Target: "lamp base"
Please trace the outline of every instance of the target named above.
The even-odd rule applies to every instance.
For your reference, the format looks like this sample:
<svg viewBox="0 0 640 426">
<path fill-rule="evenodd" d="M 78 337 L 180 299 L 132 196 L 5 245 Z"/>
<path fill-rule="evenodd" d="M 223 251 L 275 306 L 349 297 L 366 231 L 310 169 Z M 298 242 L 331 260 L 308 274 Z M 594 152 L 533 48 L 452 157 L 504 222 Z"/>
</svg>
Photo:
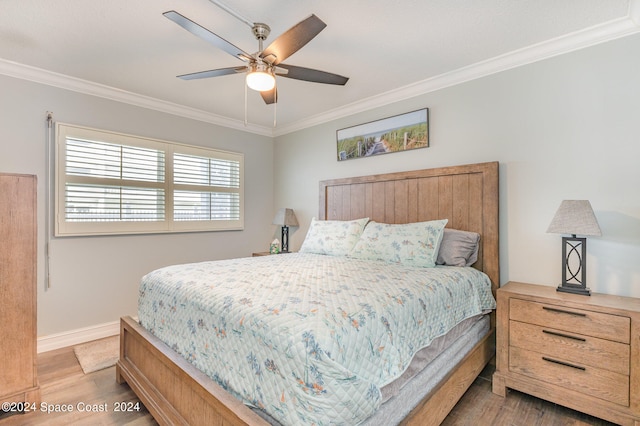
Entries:
<svg viewBox="0 0 640 426">
<path fill-rule="evenodd" d="M 289 252 L 288 247 L 288 242 L 289 238 L 288 231 L 288 226 L 284 225 L 283 227 L 282 225 L 281 236 L 281 248 L 282 246 L 281 252 L 283 253 L 287 253 Z"/>
<path fill-rule="evenodd" d="M 558 292 L 563 292 L 588 296 L 592 295 L 591 294 L 590 289 L 584 287 L 580 285 L 573 285 L 566 283 L 558 286 L 557 289 Z"/>
<path fill-rule="evenodd" d="M 562 283 L 558 286 L 557 291 L 590 296 L 591 292 L 586 286 L 586 238 L 578 238 L 574 236 L 562 238 L 562 254 L 563 258 L 562 265 Z"/>
</svg>

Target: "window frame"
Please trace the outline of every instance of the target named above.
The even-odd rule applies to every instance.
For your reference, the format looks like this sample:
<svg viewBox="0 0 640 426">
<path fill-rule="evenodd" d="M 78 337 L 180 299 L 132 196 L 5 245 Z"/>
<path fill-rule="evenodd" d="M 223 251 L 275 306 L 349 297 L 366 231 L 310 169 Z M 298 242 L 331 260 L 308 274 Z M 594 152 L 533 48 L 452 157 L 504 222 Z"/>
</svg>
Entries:
<svg viewBox="0 0 640 426">
<path fill-rule="evenodd" d="M 55 172 L 55 220 L 54 233 L 55 237 L 70 236 L 147 234 L 164 233 L 224 231 L 244 229 L 244 154 L 240 153 L 161 140 L 63 123 L 56 123 Z M 104 180 L 104 185 L 137 188 L 155 188 L 165 190 L 164 219 L 155 221 L 128 221 L 122 220 L 98 222 L 66 221 L 65 212 L 66 207 L 65 190 L 67 183 L 98 183 Z M 86 177 L 66 174 L 66 154 L 67 138 L 74 138 L 127 146 L 159 150 L 164 151 L 164 182 Z M 239 219 L 221 220 L 174 220 L 174 191 L 183 189 L 211 192 L 233 192 L 239 194 Z M 175 184 L 173 175 L 174 153 L 237 162 L 239 167 L 239 188 L 229 188 L 212 186 Z"/>
</svg>

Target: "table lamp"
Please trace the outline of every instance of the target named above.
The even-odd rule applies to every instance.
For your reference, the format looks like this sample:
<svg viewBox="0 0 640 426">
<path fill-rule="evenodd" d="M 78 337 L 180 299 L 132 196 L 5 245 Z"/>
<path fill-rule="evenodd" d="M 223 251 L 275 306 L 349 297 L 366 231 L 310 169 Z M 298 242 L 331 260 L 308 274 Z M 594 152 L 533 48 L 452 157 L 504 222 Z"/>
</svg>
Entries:
<svg viewBox="0 0 640 426">
<path fill-rule="evenodd" d="M 288 241 L 289 237 L 288 232 L 288 226 L 299 226 L 297 219 L 293 210 L 288 208 L 280 208 L 274 217 L 273 224 L 282 226 L 282 233 L 281 240 L 282 248 L 281 253 L 288 253 Z"/>
<path fill-rule="evenodd" d="M 591 295 L 590 291 L 586 286 L 586 238 L 575 236 L 579 235 L 588 236 L 602 236 L 601 231 L 590 203 L 588 200 L 563 200 L 548 228 L 547 233 L 570 234 L 571 237 L 562 237 L 562 283 L 558 286 L 557 291 L 586 295 Z"/>
</svg>

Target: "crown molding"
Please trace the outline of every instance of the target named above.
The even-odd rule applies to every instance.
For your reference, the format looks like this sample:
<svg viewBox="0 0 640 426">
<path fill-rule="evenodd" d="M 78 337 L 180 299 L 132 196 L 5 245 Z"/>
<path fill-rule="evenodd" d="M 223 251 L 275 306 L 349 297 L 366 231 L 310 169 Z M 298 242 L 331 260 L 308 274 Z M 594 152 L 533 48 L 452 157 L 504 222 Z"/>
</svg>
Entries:
<svg viewBox="0 0 640 426">
<path fill-rule="evenodd" d="M 16 78 L 89 95 L 111 100 L 170 114 L 256 134 L 273 137 L 273 132 L 271 128 L 252 124 L 245 125 L 243 121 L 236 120 L 210 113 L 205 111 L 127 91 L 93 82 L 46 70 L 6 60 L 0 58 L 0 74 Z"/>
<path fill-rule="evenodd" d="M 271 128 L 243 122 L 197 109 L 122 90 L 108 86 L 26 65 L 6 60 L 0 58 L 0 74 L 107 99 L 238 130 L 270 137 L 276 137 L 321 124 L 347 116 L 390 104 L 528 64 L 640 32 L 640 0 L 630 0 L 627 16 L 515 51 L 465 67 L 348 104 L 332 110 L 303 119 L 290 124 Z"/>
<path fill-rule="evenodd" d="M 627 16 L 534 45 L 514 51 L 443 74 L 404 86 L 384 93 L 360 100 L 326 112 L 274 129 L 274 136 L 280 136 L 347 116 L 373 109 L 466 82 L 539 61 L 634 34 L 640 31 L 640 0 L 631 0 L 629 4 L 629 11 Z"/>
</svg>

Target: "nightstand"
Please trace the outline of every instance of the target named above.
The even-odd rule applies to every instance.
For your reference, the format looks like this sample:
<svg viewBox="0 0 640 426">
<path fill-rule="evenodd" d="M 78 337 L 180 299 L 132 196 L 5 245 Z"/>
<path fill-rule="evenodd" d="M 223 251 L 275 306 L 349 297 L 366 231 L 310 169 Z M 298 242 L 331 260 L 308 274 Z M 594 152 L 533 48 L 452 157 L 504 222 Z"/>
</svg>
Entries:
<svg viewBox="0 0 640 426">
<path fill-rule="evenodd" d="M 493 378 L 493 392 L 506 397 L 506 389 L 510 388 L 622 425 L 640 426 L 640 299 L 594 293 L 588 296 L 557 292 L 556 287 L 510 282 L 497 291 L 496 368 Z"/>
</svg>

